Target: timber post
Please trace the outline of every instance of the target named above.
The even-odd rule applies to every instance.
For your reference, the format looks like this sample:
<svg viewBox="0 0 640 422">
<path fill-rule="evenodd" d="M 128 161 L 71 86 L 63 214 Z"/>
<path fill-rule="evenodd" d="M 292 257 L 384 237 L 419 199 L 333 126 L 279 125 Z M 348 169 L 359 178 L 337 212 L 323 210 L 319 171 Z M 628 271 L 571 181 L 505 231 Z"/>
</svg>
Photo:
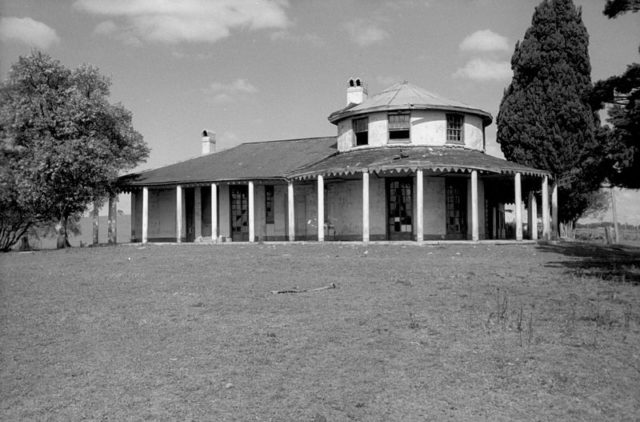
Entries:
<svg viewBox="0 0 640 422">
<path fill-rule="evenodd" d="M 516 173 L 515 176 L 515 210 L 515 235 L 517 241 L 523 240 L 522 214 L 522 201 L 521 178 L 521 173 Z"/>
<path fill-rule="evenodd" d="M 476 169 L 471 172 L 471 203 L 472 241 L 479 241 L 479 227 L 478 204 L 478 174 Z"/>
<path fill-rule="evenodd" d="M 370 227 L 369 204 L 369 173 L 366 171 L 362 173 L 362 216 L 363 220 L 362 233 L 363 242 L 365 243 L 369 242 L 370 238 Z"/>
<path fill-rule="evenodd" d="M 295 214 L 294 191 L 294 186 L 292 181 L 289 181 L 287 188 L 287 195 L 288 217 L 288 238 L 292 243 L 295 239 Z"/>
<path fill-rule="evenodd" d="M 322 175 L 317 175 L 317 217 L 318 241 L 323 243 L 324 239 L 324 180 Z"/>
<path fill-rule="evenodd" d="M 142 206 L 142 243 L 145 244 L 148 242 L 148 227 L 149 215 L 148 202 L 149 192 L 148 187 L 143 187 Z"/>
<path fill-rule="evenodd" d="M 424 239 L 424 178 L 422 169 L 418 169 L 416 172 L 416 201 L 417 205 L 416 210 L 417 213 L 416 218 L 416 239 L 418 243 L 422 243 Z"/>
</svg>

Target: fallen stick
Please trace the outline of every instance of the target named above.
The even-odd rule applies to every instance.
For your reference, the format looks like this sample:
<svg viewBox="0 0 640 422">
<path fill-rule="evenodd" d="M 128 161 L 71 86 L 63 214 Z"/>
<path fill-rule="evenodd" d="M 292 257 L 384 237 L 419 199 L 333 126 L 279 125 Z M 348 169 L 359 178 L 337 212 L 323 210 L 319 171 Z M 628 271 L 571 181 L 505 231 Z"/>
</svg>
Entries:
<svg viewBox="0 0 640 422">
<path fill-rule="evenodd" d="M 312 289 L 294 289 L 276 290 L 270 292 L 273 294 L 297 293 L 311 292 L 337 288 L 335 283 L 328 284 L 330 285 Z"/>
</svg>

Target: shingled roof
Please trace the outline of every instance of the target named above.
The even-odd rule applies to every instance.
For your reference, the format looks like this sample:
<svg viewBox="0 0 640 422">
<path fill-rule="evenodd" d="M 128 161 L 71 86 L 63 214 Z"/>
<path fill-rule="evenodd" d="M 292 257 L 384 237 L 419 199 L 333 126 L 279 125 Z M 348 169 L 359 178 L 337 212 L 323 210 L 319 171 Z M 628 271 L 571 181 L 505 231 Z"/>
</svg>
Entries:
<svg viewBox="0 0 640 422">
<path fill-rule="evenodd" d="M 276 141 L 245 143 L 230 149 L 195 158 L 160 168 L 122 176 L 119 180 L 122 187 L 127 187 L 200 184 L 215 182 L 226 182 L 250 180 L 265 180 L 284 179 L 287 174 L 295 169 L 311 164 L 332 155 L 336 152 L 336 137 L 309 138 Z"/>
<path fill-rule="evenodd" d="M 505 174 L 511 174 L 520 173 L 525 175 L 550 176 L 549 172 L 529 167 L 488 155 L 480 151 L 451 146 L 429 147 L 404 147 L 367 148 L 337 153 L 318 162 L 288 173 L 288 178 L 299 179 L 311 178 L 318 175 L 329 176 L 342 176 L 365 172 L 378 172 L 393 171 L 397 172 L 412 171 L 419 169 L 440 172 L 468 172 L 476 170 L 482 173 Z"/>
<path fill-rule="evenodd" d="M 358 105 L 350 104 L 346 107 L 331 114 L 328 118 L 330 122 L 334 124 L 343 119 L 349 117 L 379 111 L 386 111 L 415 109 L 440 110 L 464 112 L 477 115 L 481 117 L 485 125 L 491 124 L 492 118 L 491 114 L 480 109 L 472 107 L 463 103 L 445 98 L 404 81 L 394 85 L 377 94 L 373 95 Z"/>
</svg>

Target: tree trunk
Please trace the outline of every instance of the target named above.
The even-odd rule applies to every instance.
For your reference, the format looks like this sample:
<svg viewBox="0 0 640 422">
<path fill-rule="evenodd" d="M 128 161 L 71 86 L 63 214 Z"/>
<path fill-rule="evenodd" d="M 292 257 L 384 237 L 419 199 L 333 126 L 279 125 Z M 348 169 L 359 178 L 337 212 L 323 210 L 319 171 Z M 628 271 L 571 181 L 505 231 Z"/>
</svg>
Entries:
<svg viewBox="0 0 640 422">
<path fill-rule="evenodd" d="M 93 233 L 92 231 L 93 237 L 93 246 L 97 246 L 99 243 L 99 208 L 98 203 L 96 200 L 93 205 L 92 218 L 93 216 Z"/>
<path fill-rule="evenodd" d="M 66 248 L 71 246 L 68 239 L 67 224 L 68 219 L 69 218 L 65 217 L 61 219 L 56 228 L 58 229 L 57 240 L 57 249 L 61 249 Z"/>
<path fill-rule="evenodd" d="M 27 235 L 23 235 L 20 239 L 20 243 L 18 249 L 20 251 L 30 251 L 31 249 Z"/>
</svg>

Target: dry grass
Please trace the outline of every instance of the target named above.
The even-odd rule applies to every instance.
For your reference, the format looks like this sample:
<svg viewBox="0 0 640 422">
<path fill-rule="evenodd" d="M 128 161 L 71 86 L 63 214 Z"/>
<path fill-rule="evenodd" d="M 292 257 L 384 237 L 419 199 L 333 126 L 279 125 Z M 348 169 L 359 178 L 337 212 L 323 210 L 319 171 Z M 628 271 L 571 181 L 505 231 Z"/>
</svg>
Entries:
<svg viewBox="0 0 640 422">
<path fill-rule="evenodd" d="M 0 420 L 88 420 L 345 421 L 501 420 L 634 420 L 640 413 L 640 287 L 635 279 L 600 266 L 591 272 L 590 262 L 613 263 L 633 275 L 640 266 L 638 251 L 598 250 L 589 254 L 558 246 L 414 246 L 284 245 L 165 246 L 96 248 L 0 255 Z M 339 288 L 298 294 L 271 294 L 271 290 L 320 287 L 332 283 Z"/>
</svg>

